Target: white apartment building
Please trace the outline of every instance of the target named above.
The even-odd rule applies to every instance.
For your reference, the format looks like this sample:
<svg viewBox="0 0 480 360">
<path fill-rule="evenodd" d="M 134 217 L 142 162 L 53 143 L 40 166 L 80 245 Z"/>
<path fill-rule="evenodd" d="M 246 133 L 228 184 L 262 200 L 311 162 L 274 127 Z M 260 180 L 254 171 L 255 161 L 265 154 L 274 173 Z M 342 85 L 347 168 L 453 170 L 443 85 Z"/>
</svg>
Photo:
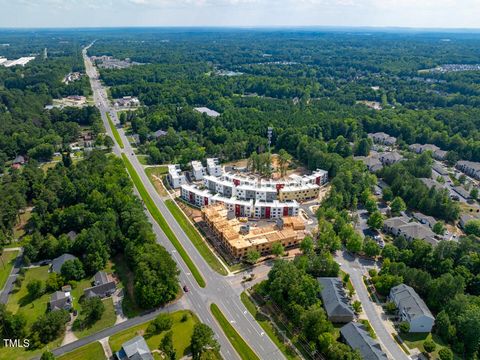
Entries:
<svg viewBox="0 0 480 360">
<path fill-rule="evenodd" d="M 192 204 L 196 205 L 198 207 L 208 206 L 211 202 L 212 194 L 206 189 L 200 189 L 195 186 L 187 184 L 183 184 L 181 187 L 181 197 L 185 200 Z"/>
<path fill-rule="evenodd" d="M 180 165 L 176 164 L 174 165 L 168 165 L 168 173 L 167 178 L 171 186 L 176 189 L 187 183 L 185 176 L 181 171 Z"/>
<path fill-rule="evenodd" d="M 192 161 L 191 164 L 192 168 L 192 172 L 194 179 L 198 181 L 203 179 L 206 174 L 206 170 L 205 168 L 200 161 Z"/>
<path fill-rule="evenodd" d="M 223 174 L 223 170 L 221 166 L 218 158 L 207 158 L 206 163 L 207 161 L 207 170 L 209 175 L 218 177 L 222 175 Z"/>
</svg>

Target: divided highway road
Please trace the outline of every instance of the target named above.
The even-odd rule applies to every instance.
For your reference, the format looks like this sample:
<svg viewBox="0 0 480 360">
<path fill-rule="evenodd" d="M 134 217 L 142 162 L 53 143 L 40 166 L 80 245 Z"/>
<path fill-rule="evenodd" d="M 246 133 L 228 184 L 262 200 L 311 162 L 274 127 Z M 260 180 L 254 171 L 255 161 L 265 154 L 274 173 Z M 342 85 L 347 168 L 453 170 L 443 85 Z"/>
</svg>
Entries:
<svg viewBox="0 0 480 360">
<path fill-rule="evenodd" d="M 157 237 L 157 241 L 171 253 L 181 271 L 180 280 L 182 285 L 187 285 L 190 291 L 184 295 L 182 301 L 186 307 L 194 311 L 201 321 L 209 325 L 216 332 L 221 348 L 221 354 L 227 360 L 240 358 L 213 317 L 209 308 L 212 302 L 217 304 L 225 316 L 258 356 L 262 359 L 284 359 L 285 357 L 258 324 L 244 306 L 228 278 L 220 275 L 211 269 L 200 254 L 167 208 L 165 204 L 149 180 L 142 166 L 135 155 L 131 146 L 122 128 L 118 129 L 124 148 L 120 148 L 113 135 L 106 115 L 108 112 L 114 124 L 119 124 L 116 112 L 110 106 L 106 92 L 98 79 L 98 74 L 87 55 L 89 45 L 83 51 L 87 75 L 89 76 L 95 102 L 100 111 L 105 128 L 108 134 L 116 142 L 113 151 L 118 157 L 123 153 L 128 159 L 141 179 L 148 193 L 169 225 L 171 229 L 202 275 L 207 284 L 205 288 L 200 288 L 190 273 L 187 266 L 151 215 L 147 212 Z"/>
</svg>

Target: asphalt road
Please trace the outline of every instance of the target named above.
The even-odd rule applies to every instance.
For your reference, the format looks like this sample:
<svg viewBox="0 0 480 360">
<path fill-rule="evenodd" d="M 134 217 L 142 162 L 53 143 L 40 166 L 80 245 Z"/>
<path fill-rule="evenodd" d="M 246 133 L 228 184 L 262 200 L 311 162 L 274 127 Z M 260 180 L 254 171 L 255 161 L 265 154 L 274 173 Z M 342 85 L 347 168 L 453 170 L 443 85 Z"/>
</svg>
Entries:
<svg viewBox="0 0 480 360">
<path fill-rule="evenodd" d="M 8 297 L 14 286 L 14 283 L 18 275 L 20 267 L 21 267 L 22 260 L 23 248 L 21 248 L 18 254 L 13 267 L 2 291 L 1 290 L 0 299 L 0 303 L 5 304 L 8 302 Z"/>
<path fill-rule="evenodd" d="M 374 304 L 371 300 L 367 289 L 363 281 L 363 276 L 366 270 L 366 267 L 373 267 L 374 265 L 373 261 L 366 261 L 362 263 L 363 260 L 351 256 L 345 252 L 337 252 L 336 259 L 341 265 L 341 269 L 350 275 L 350 279 L 355 290 L 362 304 L 362 308 L 366 315 L 376 334 L 378 339 L 384 350 L 391 359 L 398 360 L 411 360 L 398 345 L 393 338 L 385 324 L 384 314 L 377 311 Z"/>
<path fill-rule="evenodd" d="M 165 247 L 172 255 L 181 271 L 180 278 L 182 285 L 187 285 L 190 291 L 184 295 L 183 302 L 184 307 L 188 308 L 195 312 L 201 321 L 209 325 L 215 332 L 221 347 L 221 354 L 226 359 L 239 359 L 238 355 L 213 317 L 209 308 L 211 303 L 216 303 L 229 321 L 261 359 L 285 359 L 283 355 L 254 319 L 244 306 L 239 297 L 238 278 L 230 283 L 229 278 L 221 275 L 212 270 L 180 227 L 165 205 L 163 200 L 158 194 L 145 173 L 122 129 L 118 128 L 124 146 L 122 150 L 116 143 L 113 150 L 116 155 L 125 154 L 140 177 L 146 189 L 179 241 L 201 273 L 207 284 L 205 288 L 199 287 L 185 264 L 159 226 L 147 212 L 157 237 L 157 241 Z M 106 117 L 107 111 L 115 124 L 119 123 L 116 113 L 110 106 L 104 89 L 97 78 L 97 72 L 87 57 L 85 57 L 86 68 L 94 94 L 94 100 L 101 113 L 105 128 L 110 137 L 115 141 Z"/>
</svg>

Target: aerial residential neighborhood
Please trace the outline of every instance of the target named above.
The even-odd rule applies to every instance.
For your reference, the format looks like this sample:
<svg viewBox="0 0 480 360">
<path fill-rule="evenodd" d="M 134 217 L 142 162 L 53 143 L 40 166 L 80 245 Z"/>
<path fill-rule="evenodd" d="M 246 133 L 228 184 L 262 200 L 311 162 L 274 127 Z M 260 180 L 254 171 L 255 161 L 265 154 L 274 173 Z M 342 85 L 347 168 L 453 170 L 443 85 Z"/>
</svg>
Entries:
<svg viewBox="0 0 480 360">
<path fill-rule="evenodd" d="M 219 1 L 126 0 L 116 1 L 4 1 L 0 13 L 0 340 L 0 360 L 178 360 L 472 360 L 480 358 L 480 60 L 480 3 L 474 0 L 424 1 Z"/>
</svg>

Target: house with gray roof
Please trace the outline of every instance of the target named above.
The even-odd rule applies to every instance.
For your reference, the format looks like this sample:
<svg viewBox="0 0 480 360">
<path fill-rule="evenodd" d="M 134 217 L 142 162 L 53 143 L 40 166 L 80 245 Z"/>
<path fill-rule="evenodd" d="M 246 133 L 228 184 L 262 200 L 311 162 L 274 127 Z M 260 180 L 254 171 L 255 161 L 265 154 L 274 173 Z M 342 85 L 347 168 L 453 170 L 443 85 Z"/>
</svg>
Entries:
<svg viewBox="0 0 480 360">
<path fill-rule="evenodd" d="M 362 161 L 366 166 L 369 171 L 373 173 L 378 171 L 382 169 L 383 167 L 382 163 L 378 157 L 379 156 L 374 155 L 366 157 L 364 156 L 358 156 L 354 157 L 355 160 Z"/>
<path fill-rule="evenodd" d="M 421 223 L 428 226 L 431 230 L 436 223 L 437 222 L 435 218 L 431 216 L 429 216 L 419 212 L 414 212 L 412 215 L 414 219 L 415 219 Z"/>
<path fill-rule="evenodd" d="M 72 307 L 73 301 L 71 295 L 69 291 L 55 291 L 51 296 L 48 307 L 50 311 L 65 310 L 70 310 Z"/>
<path fill-rule="evenodd" d="M 67 253 L 66 253 L 52 260 L 50 271 L 53 272 L 60 274 L 61 270 L 61 268 L 66 261 L 71 260 L 77 259 L 77 257 Z"/>
<path fill-rule="evenodd" d="M 380 154 L 379 159 L 381 163 L 385 166 L 394 164 L 402 160 L 403 158 L 403 156 L 399 153 L 396 151 L 392 151 L 394 152 L 387 152 Z"/>
<path fill-rule="evenodd" d="M 340 328 L 340 333 L 342 338 L 348 346 L 359 352 L 363 360 L 388 360 L 387 355 L 383 352 L 379 343 L 371 337 L 366 329 L 361 323 L 351 322 Z"/>
<path fill-rule="evenodd" d="M 110 275 L 103 271 L 99 271 L 94 275 L 93 286 L 85 289 L 84 294 L 86 298 L 89 298 L 97 296 L 101 298 L 105 297 L 110 296 L 115 292 L 116 288 L 116 283 Z"/>
<path fill-rule="evenodd" d="M 320 294 L 324 308 L 330 321 L 336 323 L 346 323 L 351 321 L 356 317 L 347 296 L 341 280 L 333 277 L 322 277 L 317 279 L 321 286 L 321 292 Z"/>
<path fill-rule="evenodd" d="M 476 162 L 469 161 L 465 161 L 461 160 L 463 161 L 458 161 L 455 167 L 459 170 L 468 175 L 476 179 L 480 179 L 480 163 Z"/>
<path fill-rule="evenodd" d="M 438 241 L 435 237 L 435 233 L 426 225 L 415 222 L 409 222 L 410 219 L 405 216 L 396 217 L 390 218 L 384 221 L 383 230 L 395 236 L 402 236 L 408 241 L 412 241 L 416 239 L 424 240 L 433 245 L 437 245 Z"/>
<path fill-rule="evenodd" d="M 462 214 L 460 215 L 459 226 L 463 229 L 464 229 L 466 224 L 471 220 L 475 220 L 476 219 L 473 215 L 467 214 Z"/>
<path fill-rule="evenodd" d="M 137 336 L 124 343 L 119 351 L 115 353 L 116 359 L 121 360 L 152 360 L 154 359 L 150 350 L 145 340 L 142 336 Z"/>
<path fill-rule="evenodd" d="M 431 332 L 435 319 L 428 308 L 425 303 L 415 291 L 412 287 L 401 283 L 400 285 L 396 286 L 391 289 L 389 297 L 392 302 L 394 302 L 397 307 L 399 316 L 401 320 L 409 323 L 410 327 L 410 332 L 417 333 L 426 333 Z"/>
<path fill-rule="evenodd" d="M 444 188 L 444 185 L 433 179 L 427 178 L 420 178 L 420 180 L 428 189 L 435 188 L 436 190 L 440 190 Z"/>
<path fill-rule="evenodd" d="M 390 135 L 383 132 L 379 132 L 375 133 L 369 133 L 367 137 L 373 140 L 373 142 L 377 143 L 391 146 L 395 144 L 397 140 L 395 137 L 391 136 Z"/>
</svg>

